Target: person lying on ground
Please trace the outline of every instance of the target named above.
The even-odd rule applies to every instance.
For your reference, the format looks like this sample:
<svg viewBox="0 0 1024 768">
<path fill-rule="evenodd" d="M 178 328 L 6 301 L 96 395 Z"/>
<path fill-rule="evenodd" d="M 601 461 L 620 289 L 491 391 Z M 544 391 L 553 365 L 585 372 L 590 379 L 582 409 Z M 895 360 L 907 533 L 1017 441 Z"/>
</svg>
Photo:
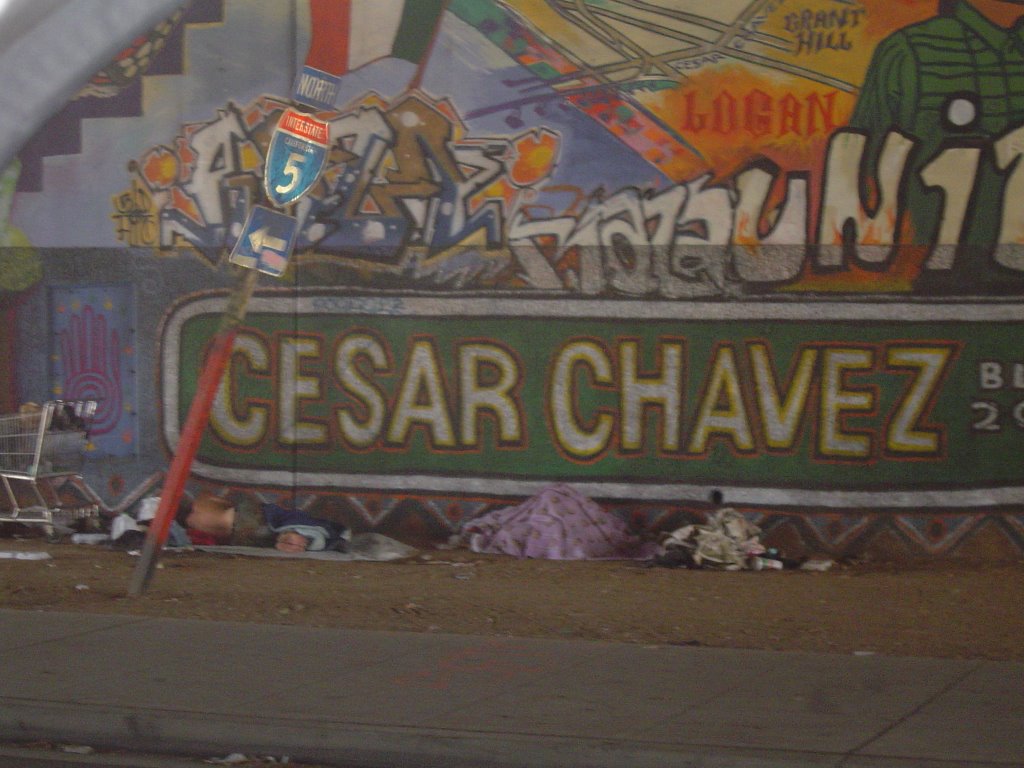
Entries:
<svg viewBox="0 0 1024 768">
<path fill-rule="evenodd" d="M 280 551 L 290 553 L 327 550 L 346 551 L 350 534 L 346 527 L 332 521 L 315 517 L 296 509 L 268 503 L 262 504 L 257 513 L 255 504 L 247 500 L 234 504 L 228 499 L 203 490 L 192 499 L 183 495 L 169 530 L 166 546 L 175 547 L 200 546 L 272 546 Z M 121 537 L 125 546 L 137 546 L 145 532 L 144 528 L 152 519 L 159 501 L 158 496 L 143 500 L 136 522 Z"/>
</svg>

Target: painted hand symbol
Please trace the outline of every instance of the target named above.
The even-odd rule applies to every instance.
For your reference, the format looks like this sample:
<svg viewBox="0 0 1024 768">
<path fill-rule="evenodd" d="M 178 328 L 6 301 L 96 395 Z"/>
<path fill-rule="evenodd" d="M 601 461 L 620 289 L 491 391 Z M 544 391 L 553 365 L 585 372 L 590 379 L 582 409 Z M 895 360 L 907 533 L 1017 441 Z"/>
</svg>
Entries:
<svg viewBox="0 0 1024 768">
<path fill-rule="evenodd" d="M 61 352 L 64 366 L 63 398 L 67 400 L 88 399 L 97 401 L 97 408 L 90 432 L 94 436 L 111 432 L 120 419 L 123 399 L 121 380 L 120 340 L 116 328 L 108 334 L 106 318 L 103 314 L 96 315 L 92 307 L 87 305 L 80 314 L 72 315 L 67 329 L 60 333 Z"/>
</svg>

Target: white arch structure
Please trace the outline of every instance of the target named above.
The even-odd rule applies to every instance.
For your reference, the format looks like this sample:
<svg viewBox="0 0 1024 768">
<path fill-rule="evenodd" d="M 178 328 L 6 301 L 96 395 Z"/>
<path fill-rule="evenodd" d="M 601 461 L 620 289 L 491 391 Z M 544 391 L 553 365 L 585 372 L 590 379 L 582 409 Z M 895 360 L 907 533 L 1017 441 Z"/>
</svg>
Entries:
<svg viewBox="0 0 1024 768">
<path fill-rule="evenodd" d="M 62 108 L 89 79 L 106 65 L 137 36 L 154 28 L 159 22 L 187 4 L 186 0 L 0 0 L 0 170 L 4 169 L 43 123 Z"/>
</svg>

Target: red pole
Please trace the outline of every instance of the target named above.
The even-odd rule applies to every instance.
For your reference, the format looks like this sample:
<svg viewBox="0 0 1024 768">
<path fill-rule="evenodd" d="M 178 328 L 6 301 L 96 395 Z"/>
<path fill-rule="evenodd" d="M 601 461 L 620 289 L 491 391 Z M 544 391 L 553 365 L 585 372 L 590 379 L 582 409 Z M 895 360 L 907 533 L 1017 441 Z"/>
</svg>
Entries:
<svg viewBox="0 0 1024 768">
<path fill-rule="evenodd" d="M 134 598 L 144 592 L 151 579 L 177 510 L 192 463 L 209 420 L 209 416 L 220 382 L 229 360 L 238 328 L 245 315 L 246 306 L 255 286 L 258 275 L 257 270 L 247 269 L 239 280 L 230 297 L 228 306 L 216 333 L 198 381 L 196 394 L 192 402 L 161 492 L 158 508 L 148 529 L 140 559 L 132 576 L 128 594 Z"/>
</svg>

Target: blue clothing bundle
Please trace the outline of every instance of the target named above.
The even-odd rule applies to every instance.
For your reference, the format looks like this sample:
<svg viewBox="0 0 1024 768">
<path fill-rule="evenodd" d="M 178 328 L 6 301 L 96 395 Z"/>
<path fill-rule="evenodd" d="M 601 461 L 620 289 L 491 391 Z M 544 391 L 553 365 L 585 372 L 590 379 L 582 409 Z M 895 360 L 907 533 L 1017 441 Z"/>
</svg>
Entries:
<svg viewBox="0 0 1024 768">
<path fill-rule="evenodd" d="M 314 517 L 302 511 L 270 503 L 263 503 L 261 509 L 266 525 L 276 533 L 292 531 L 300 534 L 309 540 L 307 551 L 331 550 L 346 551 L 348 542 L 348 531 L 344 526 L 330 521 Z"/>
</svg>

